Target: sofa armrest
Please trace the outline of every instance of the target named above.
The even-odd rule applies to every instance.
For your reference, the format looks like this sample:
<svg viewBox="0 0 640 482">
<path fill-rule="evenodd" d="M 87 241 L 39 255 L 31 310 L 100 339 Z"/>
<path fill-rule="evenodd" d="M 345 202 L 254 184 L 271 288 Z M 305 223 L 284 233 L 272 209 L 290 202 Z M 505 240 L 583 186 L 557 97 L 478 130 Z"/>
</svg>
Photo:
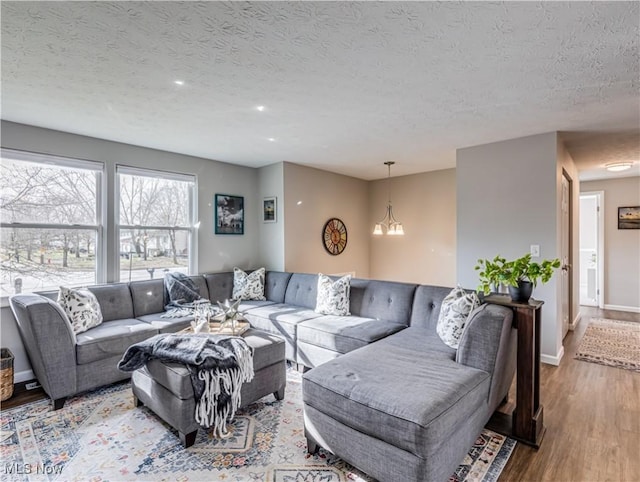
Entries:
<svg viewBox="0 0 640 482">
<path fill-rule="evenodd" d="M 30 360 L 34 373 L 47 394 L 54 400 L 62 398 L 76 393 L 76 338 L 70 323 L 67 317 L 58 304 L 40 295 L 34 294 L 21 294 L 10 297 L 10 305 L 15 317 L 22 340 Z"/>
<path fill-rule="evenodd" d="M 516 339 L 516 330 L 513 326 L 513 315 L 512 310 L 506 307 L 492 304 L 483 304 L 470 315 L 459 343 L 456 359 L 458 363 L 488 372 L 492 378 L 488 398 L 490 410 L 494 411 L 507 394 L 515 373 L 517 340 Z"/>
</svg>

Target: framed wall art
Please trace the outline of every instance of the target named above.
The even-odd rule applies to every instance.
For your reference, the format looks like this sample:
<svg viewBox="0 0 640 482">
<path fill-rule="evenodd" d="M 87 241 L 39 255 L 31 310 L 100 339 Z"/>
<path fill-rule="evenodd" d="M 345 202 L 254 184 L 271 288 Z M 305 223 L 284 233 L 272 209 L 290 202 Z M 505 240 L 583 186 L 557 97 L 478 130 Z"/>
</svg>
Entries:
<svg viewBox="0 0 640 482">
<path fill-rule="evenodd" d="M 640 229 L 640 206 L 634 206 L 632 207 L 618 207 L 618 229 Z"/>
<path fill-rule="evenodd" d="M 215 194 L 215 218 L 214 222 L 215 230 L 215 234 L 228 235 L 244 235 L 244 197 L 224 194 Z"/>
<path fill-rule="evenodd" d="M 277 201 L 276 197 L 267 197 L 263 199 L 263 206 L 262 210 L 263 214 L 263 223 L 273 223 L 277 222 Z"/>
</svg>

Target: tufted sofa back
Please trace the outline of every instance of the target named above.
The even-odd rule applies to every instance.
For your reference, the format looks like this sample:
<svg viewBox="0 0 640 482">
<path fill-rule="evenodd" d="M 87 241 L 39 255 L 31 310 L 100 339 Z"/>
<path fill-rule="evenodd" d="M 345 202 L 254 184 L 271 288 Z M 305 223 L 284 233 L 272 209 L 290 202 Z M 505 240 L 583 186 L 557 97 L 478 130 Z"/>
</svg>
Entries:
<svg viewBox="0 0 640 482">
<path fill-rule="evenodd" d="M 431 330 L 435 332 L 441 305 L 443 300 L 451 290 L 450 288 L 426 285 L 421 285 L 416 288 L 411 315 L 410 326 L 427 329 Z"/>
<path fill-rule="evenodd" d="M 352 279 L 350 294 L 350 310 L 352 315 L 388 321 L 408 326 L 411 314 L 412 302 L 417 285 L 412 284 L 384 281 L 357 279 Z"/>
</svg>

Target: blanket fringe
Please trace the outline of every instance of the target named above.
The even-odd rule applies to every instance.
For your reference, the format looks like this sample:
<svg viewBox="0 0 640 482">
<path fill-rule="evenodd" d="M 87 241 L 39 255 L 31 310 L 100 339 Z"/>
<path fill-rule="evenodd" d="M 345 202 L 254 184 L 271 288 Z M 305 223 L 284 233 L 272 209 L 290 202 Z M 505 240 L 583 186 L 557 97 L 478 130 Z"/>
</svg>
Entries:
<svg viewBox="0 0 640 482">
<path fill-rule="evenodd" d="M 234 340 L 232 341 L 238 364 L 238 368 L 226 369 L 222 371 L 217 368 L 209 370 L 205 369 L 199 371 L 198 378 L 204 382 L 205 387 L 202 395 L 196 406 L 195 419 L 198 424 L 205 428 L 212 428 L 214 436 L 223 437 L 228 435 L 227 423 L 232 420 L 241 404 L 241 389 L 243 383 L 251 381 L 254 377 L 252 349 L 244 343 L 239 343 Z M 230 403 L 224 404 L 218 404 L 218 398 L 223 393 L 230 395 Z"/>
</svg>

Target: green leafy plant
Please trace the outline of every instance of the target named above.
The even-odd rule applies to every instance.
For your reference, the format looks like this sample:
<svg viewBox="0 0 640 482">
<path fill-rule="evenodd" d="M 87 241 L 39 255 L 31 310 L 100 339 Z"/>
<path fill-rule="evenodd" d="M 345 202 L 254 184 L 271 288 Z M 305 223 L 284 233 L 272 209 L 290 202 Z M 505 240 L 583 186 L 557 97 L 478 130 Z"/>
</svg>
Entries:
<svg viewBox="0 0 640 482">
<path fill-rule="evenodd" d="M 531 282 L 535 288 L 539 281 L 544 284 L 550 280 L 553 275 L 555 269 L 560 268 L 560 260 L 556 258 L 539 262 L 531 262 L 531 254 L 527 254 L 510 262 L 498 255 L 493 260 L 479 259 L 475 269 L 479 271 L 479 278 L 480 282 L 477 289 L 478 292 L 483 292 L 486 296 L 491 292 L 491 288 L 502 283 L 512 286 L 517 287 L 520 282 L 527 281 Z"/>
</svg>

